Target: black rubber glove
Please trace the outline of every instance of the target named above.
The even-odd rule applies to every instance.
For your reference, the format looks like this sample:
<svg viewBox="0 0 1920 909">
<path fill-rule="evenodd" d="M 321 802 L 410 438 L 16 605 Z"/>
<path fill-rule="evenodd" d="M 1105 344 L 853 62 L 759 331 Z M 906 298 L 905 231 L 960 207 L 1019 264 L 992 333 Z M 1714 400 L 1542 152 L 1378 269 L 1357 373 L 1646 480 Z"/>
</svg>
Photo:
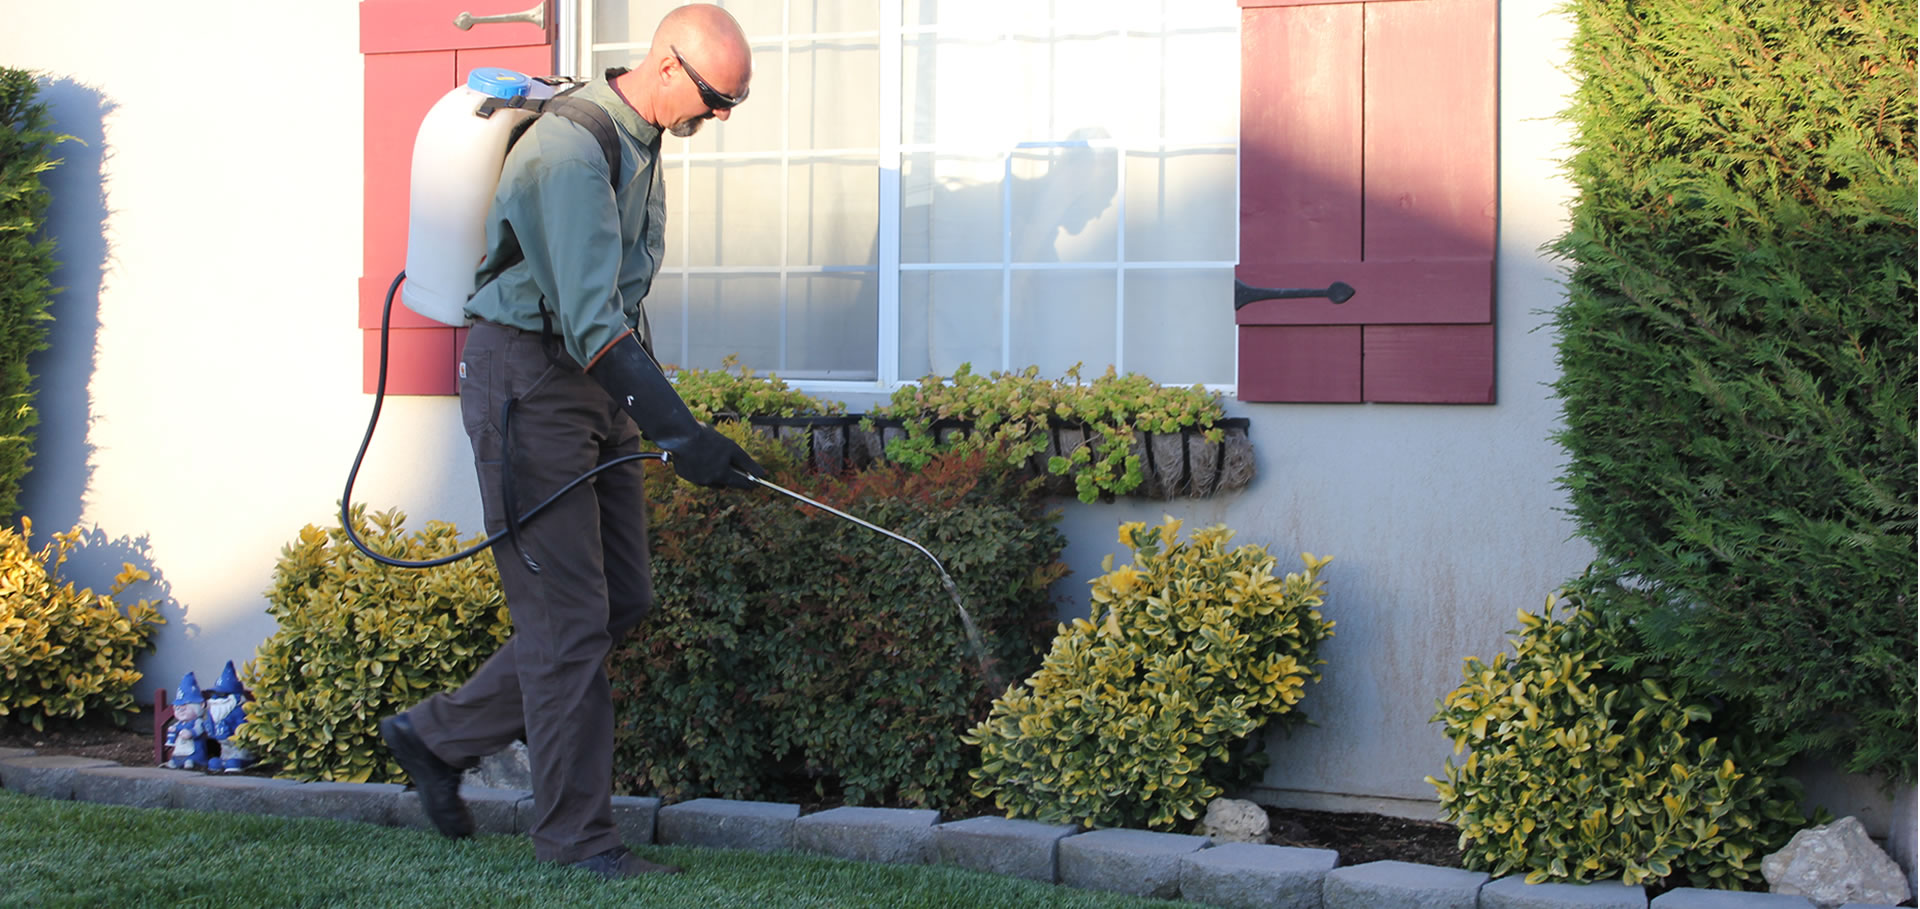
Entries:
<svg viewBox="0 0 1920 909">
<path fill-rule="evenodd" d="M 643 433 L 668 453 L 668 462 L 680 476 L 695 484 L 715 488 L 751 488 L 755 485 L 747 476 L 764 477 L 767 473 L 743 449 L 708 425 L 696 420 L 662 371 L 633 334 L 629 334 L 603 353 L 588 371 L 630 415 Z"/>
</svg>

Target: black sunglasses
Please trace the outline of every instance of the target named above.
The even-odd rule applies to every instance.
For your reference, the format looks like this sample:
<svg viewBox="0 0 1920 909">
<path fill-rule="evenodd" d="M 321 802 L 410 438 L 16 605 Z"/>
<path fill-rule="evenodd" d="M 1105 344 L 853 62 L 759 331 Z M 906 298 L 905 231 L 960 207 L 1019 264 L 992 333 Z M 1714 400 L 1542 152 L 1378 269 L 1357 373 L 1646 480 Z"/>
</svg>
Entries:
<svg viewBox="0 0 1920 909">
<path fill-rule="evenodd" d="M 678 63 L 694 83 L 703 103 L 712 110 L 717 111 L 729 110 L 746 100 L 748 90 L 744 86 L 738 96 L 728 96 L 717 91 L 692 68 L 676 48 L 670 45 L 670 50 Z"/>
</svg>

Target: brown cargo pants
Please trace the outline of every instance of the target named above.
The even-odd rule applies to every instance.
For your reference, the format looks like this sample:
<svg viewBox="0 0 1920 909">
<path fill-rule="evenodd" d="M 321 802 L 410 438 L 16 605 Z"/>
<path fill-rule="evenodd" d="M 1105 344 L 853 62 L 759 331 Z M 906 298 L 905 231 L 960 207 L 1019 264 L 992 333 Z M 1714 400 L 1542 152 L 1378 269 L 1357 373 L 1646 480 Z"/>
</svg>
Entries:
<svg viewBox="0 0 1920 909">
<path fill-rule="evenodd" d="M 512 637 L 459 690 L 432 696 L 407 713 L 428 748 L 448 763 L 465 767 L 519 739 L 527 743 L 535 795 L 531 836 L 538 859 L 563 863 L 585 859 L 622 843 L 611 815 L 613 716 L 605 659 L 613 646 L 647 614 L 652 604 L 642 460 L 608 470 L 569 493 L 519 530 L 520 545 L 542 569 L 534 574 L 506 539 L 493 548 L 513 626 Z M 603 389 L 562 353 L 551 363 L 538 334 L 480 321 L 472 326 L 461 361 L 461 412 L 474 453 L 488 533 L 504 529 L 503 464 L 512 455 L 516 506 L 522 513 L 598 463 L 641 450 L 639 430 Z M 503 445 L 502 411 L 513 400 L 511 453 Z"/>
</svg>

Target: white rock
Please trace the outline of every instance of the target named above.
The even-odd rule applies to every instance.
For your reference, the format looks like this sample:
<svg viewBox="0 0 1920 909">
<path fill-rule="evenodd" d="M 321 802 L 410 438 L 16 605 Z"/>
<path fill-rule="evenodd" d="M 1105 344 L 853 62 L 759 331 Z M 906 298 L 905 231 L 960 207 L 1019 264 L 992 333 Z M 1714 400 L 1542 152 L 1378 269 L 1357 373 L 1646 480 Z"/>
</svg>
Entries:
<svg viewBox="0 0 1920 909">
<path fill-rule="evenodd" d="M 1846 817 L 1832 824 L 1807 829 L 1797 832 L 1785 848 L 1762 859 L 1762 872 L 1773 893 L 1801 895 L 1825 906 L 1848 902 L 1898 904 L 1911 895 L 1905 874 L 1880 847 L 1873 843 L 1856 817 Z"/>
<path fill-rule="evenodd" d="M 1251 801 L 1225 798 L 1218 798 L 1210 802 L 1199 832 L 1212 838 L 1216 843 L 1239 842 L 1265 844 L 1269 831 L 1269 819 L 1263 807 Z"/>
<path fill-rule="evenodd" d="M 498 789 L 532 789 L 531 773 L 527 750 L 524 743 L 515 741 L 506 748 L 482 759 L 478 765 L 466 771 L 463 782 L 467 785 Z"/>
</svg>

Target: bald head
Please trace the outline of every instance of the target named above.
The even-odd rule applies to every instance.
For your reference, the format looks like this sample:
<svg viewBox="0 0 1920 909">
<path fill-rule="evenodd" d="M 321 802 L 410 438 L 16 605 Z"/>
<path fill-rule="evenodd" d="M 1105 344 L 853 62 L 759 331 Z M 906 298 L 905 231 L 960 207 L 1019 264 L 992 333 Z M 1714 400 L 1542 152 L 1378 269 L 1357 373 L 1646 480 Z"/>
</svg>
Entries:
<svg viewBox="0 0 1920 909">
<path fill-rule="evenodd" d="M 729 12 L 710 4 L 692 4 L 675 8 L 658 24 L 646 59 L 616 83 L 635 109 L 652 124 L 681 136 L 689 136 L 708 118 L 728 119 L 732 105 L 716 98 L 739 100 L 746 96 L 752 74 L 751 50 L 743 30 Z"/>
</svg>

